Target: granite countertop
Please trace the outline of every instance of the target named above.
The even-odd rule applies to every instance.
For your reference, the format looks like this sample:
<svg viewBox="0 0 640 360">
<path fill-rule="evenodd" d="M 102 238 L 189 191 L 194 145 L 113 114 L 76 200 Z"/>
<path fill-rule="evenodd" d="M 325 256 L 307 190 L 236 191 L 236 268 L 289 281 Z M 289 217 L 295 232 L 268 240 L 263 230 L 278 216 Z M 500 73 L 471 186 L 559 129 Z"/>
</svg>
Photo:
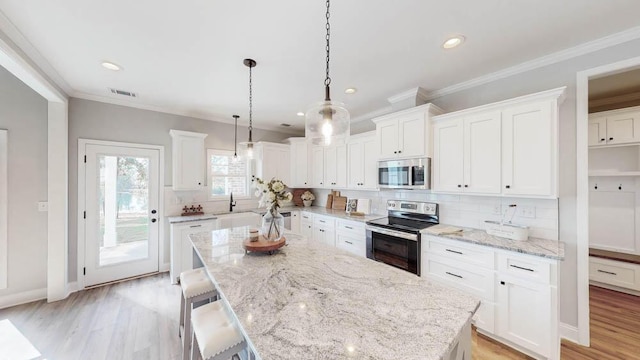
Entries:
<svg viewBox="0 0 640 360">
<path fill-rule="evenodd" d="M 214 214 L 206 214 L 202 215 L 198 215 L 180 216 L 175 216 L 167 217 L 167 221 L 168 220 L 170 224 L 188 222 L 217 219 L 218 215 Z"/>
<path fill-rule="evenodd" d="M 364 222 L 379 218 L 386 217 L 386 215 L 379 215 L 373 214 L 362 216 L 352 216 L 348 214 L 343 210 L 337 210 L 329 209 L 322 207 L 313 206 L 311 207 L 300 207 L 288 208 L 301 211 L 305 211 L 320 215 L 325 215 L 357 222 Z"/>
<path fill-rule="evenodd" d="M 462 228 L 463 232 L 452 234 L 442 234 L 440 235 L 430 234 L 428 230 L 423 231 L 425 234 L 472 243 L 474 244 L 487 246 L 541 257 L 559 260 L 563 260 L 565 256 L 565 244 L 559 241 L 536 238 L 531 237 L 527 240 L 521 241 L 513 240 L 487 234 L 484 230 L 468 228 Z"/>
<path fill-rule="evenodd" d="M 384 264 L 356 256 L 336 248 L 311 242 L 299 235 L 287 233 L 287 245 L 273 255 L 245 253 L 241 242 L 249 236 L 249 226 L 190 235 L 195 249 L 224 301 L 230 306 L 251 346 L 258 353 L 258 359 L 370 359 L 439 360 L 449 350 L 465 326 L 469 324 L 480 303 L 477 299 Z"/>
</svg>

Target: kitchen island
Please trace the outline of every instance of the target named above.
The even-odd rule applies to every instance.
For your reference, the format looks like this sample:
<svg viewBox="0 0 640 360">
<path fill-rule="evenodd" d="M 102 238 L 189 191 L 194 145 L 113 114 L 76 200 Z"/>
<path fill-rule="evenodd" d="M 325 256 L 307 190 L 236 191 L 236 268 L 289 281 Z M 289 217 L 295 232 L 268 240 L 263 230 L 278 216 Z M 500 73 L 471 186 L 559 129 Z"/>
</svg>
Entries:
<svg viewBox="0 0 640 360">
<path fill-rule="evenodd" d="M 195 253 L 206 269 L 225 303 L 229 306 L 257 359 L 390 359 L 417 360 L 462 359 L 471 359 L 470 326 L 471 320 L 480 303 L 477 299 L 431 282 L 404 271 L 321 244 L 316 244 L 299 235 L 287 233 L 287 245 L 274 255 L 245 253 L 241 243 L 249 236 L 249 226 L 194 234 L 190 235 Z"/>
</svg>

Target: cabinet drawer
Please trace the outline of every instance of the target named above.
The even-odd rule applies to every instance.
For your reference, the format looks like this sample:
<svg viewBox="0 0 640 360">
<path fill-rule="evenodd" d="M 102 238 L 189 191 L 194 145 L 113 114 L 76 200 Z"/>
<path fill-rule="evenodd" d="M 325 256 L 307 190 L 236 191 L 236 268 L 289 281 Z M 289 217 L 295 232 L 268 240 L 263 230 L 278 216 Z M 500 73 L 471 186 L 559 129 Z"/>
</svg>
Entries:
<svg viewBox="0 0 640 360">
<path fill-rule="evenodd" d="M 431 254 L 435 254 L 470 264 L 473 264 L 490 269 L 494 269 L 495 265 L 495 253 L 492 249 L 470 246 L 458 241 L 439 238 L 431 236 L 427 236 L 428 244 L 423 250 Z"/>
<path fill-rule="evenodd" d="M 313 222 L 313 215 L 310 213 L 306 212 L 302 212 L 301 215 L 301 221 L 304 222 Z"/>
<path fill-rule="evenodd" d="M 354 221 L 337 220 L 337 231 L 344 234 L 349 234 L 358 238 L 366 236 L 366 232 L 365 227 L 363 223 L 353 222 Z"/>
<path fill-rule="evenodd" d="M 366 257 L 366 244 L 364 240 L 365 239 L 361 239 L 347 235 L 341 234 L 336 235 L 336 247 L 337 247 L 358 256 Z"/>
<path fill-rule="evenodd" d="M 500 274 L 507 275 L 511 275 L 521 279 L 524 279 L 545 284 L 549 284 L 552 282 L 551 275 L 551 264 L 542 260 L 538 260 L 532 257 L 525 257 L 514 254 L 498 253 L 499 270 Z"/>
<path fill-rule="evenodd" d="M 468 265 L 461 262 L 452 261 L 448 258 L 431 254 L 427 254 L 425 271 L 427 278 L 444 283 L 467 293 L 473 296 L 476 296 L 484 300 L 494 301 L 494 271 L 486 269 L 479 268 L 473 265 Z"/>
<path fill-rule="evenodd" d="M 590 280 L 612 285 L 635 290 L 640 290 L 640 265 L 593 257 L 590 257 L 589 276 Z"/>
<path fill-rule="evenodd" d="M 315 217 L 314 215 L 314 225 L 332 229 L 335 228 L 335 219 L 331 217 L 320 216 L 316 215 Z"/>
</svg>

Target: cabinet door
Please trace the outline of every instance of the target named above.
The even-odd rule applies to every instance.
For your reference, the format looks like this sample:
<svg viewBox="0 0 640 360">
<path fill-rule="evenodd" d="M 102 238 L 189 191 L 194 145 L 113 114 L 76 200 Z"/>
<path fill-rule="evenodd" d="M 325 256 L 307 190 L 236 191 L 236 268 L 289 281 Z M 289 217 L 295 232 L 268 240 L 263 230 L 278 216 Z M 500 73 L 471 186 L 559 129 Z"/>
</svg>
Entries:
<svg viewBox="0 0 640 360">
<path fill-rule="evenodd" d="M 463 148 L 464 144 L 463 119 L 454 119 L 434 124 L 434 153 L 433 176 L 433 190 L 444 192 L 462 192 L 463 179 L 463 163 L 464 153 Z"/>
<path fill-rule="evenodd" d="M 427 156 L 425 146 L 428 141 L 425 137 L 425 131 L 426 125 L 424 112 L 407 115 L 398 120 L 399 136 L 399 146 L 398 153 L 399 157 L 420 157 Z"/>
<path fill-rule="evenodd" d="M 261 165 L 262 172 L 259 176 L 265 181 L 267 182 L 274 178 L 279 178 L 278 169 L 279 157 L 280 153 L 279 149 L 267 146 L 264 146 L 262 156 L 262 167 Z"/>
<path fill-rule="evenodd" d="M 551 336 L 549 331 L 552 327 L 551 320 L 551 288 L 546 284 L 540 284 L 514 278 L 501 277 L 498 287 L 497 335 L 545 357 L 550 357 Z"/>
<path fill-rule="evenodd" d="M 336 155 L 335 166 L 335 181 L 333 185 L 340 188 L 347 188 L 347 169 L 348 171 L 347 162 L 347 145 L 336 145 L 335 148 Z"/>
<path fill-rule="evenodd" d="M 366 257 L 366 243 L 364 239 L 361 239 L 351 234 L 337 233 L 336 236 L 336 247 L 342 249 L 351 253 L 358 256 Z"/>
<path fill-rule="evenodd" d="M 311 164 L 312 168 L 312 186 L 320 188 L 324 186 L 324 151 L 323 147 L 316 146 L 312 148 Z"/>
<path fill-rule="evenodd" d="M 291 214 L 291 232 L 299 234 L 301 231 L 301 224 L 300 220 L 301 216 L 299 211 L 292 211 Z"/>
<path fill-rule="evenodd" d="M 605 145 L 607 142 L 607 137 L 606 128 L 607 124 L 606 117 L 594 117 L 589 119 L 588 126 L 588 145 L 590 146 Z"/>
<path fill-rule="evenodd" d="M 292 180 L 290 176 L 291 175 L 290 158 L 290 152 L 288 148 L 279 148 L 277 154 L 278 158 L 274 160 L 276 165 L 277 171 L 276 176 L 286 184 L 290 185 Z"/>
<path fill-rule="evenodd" d="M 205 164 L 204 161 L 204 137 L 199 137 L 183 136 L 173 136 L 172 142 L 173 150 L 173 190 L 198 190 L 202 188 L 203 184 Z"/>
<path fill-rule="evenodd" d="M 294 142 L 291 146 L 291 178 L 292 186 L 297 187 L 307 187 L 310 183 L 308 175 L 308 166 L 309 162 L 308 157 L 308 146 L 306 142 Z"/>
<path fill-rule="evenodd" d="M 503 179 L 502 183 L 503 187 L 502 193 L 508 195 L 530 195 L 549 196 L 554 195 L 555 171 L 556 162 L 554 158 L 557 151 L 557 124 L 552 113 L 552 102 L 541 102 L 529 105 L 506 109 L 502 115 L 502 153 L 503 165 L 502 169 Z"/>
<path fill-rule="evenodd" d="M 314 237 L 313 224 L 310 222 L 301 222 L 300 225 L 300 232 L 305 238 L 309 239 L 313 239 Z"/>
<path fill-rule="evenodd" d="M 471 193 L 496 194 L 500 194 L 501 190 L 501 113 L 497 111 L 476 116 L 464 119 L 464 178 L 463 191 Z M 445 162 L 444 166 L 448 166 Z"/>
<path fill-rule="evenodd" d="M 637 142 L 640 141 L 640 112 L 630 112 L 628 113 L 620 114 L 609 116 L 607 116 L 606 125 L 606 134 L 607 144 L 617 144 Z"/>
<path fill-rule="evenodd" d="M 378 123 L 376 128 L 379 144 L 379 155 L 380 159 L 392 159 L 398 157 L 397 152 L 399 149 L 399 142 L 398 121 L 394 119 Z"/>
<path fill-rule="evenodd" d="M 363 166 L 365 153 L 364 155 L 363 150 L 363 141 L 353 141 L 348 144 L 348 187 L 353 189 L 357 189 L 361 188 L 361 184 L 364 183 L 364 175 L 365 167 Z"/>
<path fill-rule="evenodd" d="M 364 140 L 362 144 L 364 156 L 363 165 L 363 179 L 362 183 L 361 188 L 368 189 L 377 189 L 378 185 L 377 181 L 378 179 L 378 158 L 376 148 L 377 144 L 375 138 L 373 138 Z"/>
<path fill-rule="evenodd" d="M 337 153 L 336 146 L 324 147 L 324 178 L 325 186 L 332 187 L 336 185 L 337 181 Z"/>
</svg>

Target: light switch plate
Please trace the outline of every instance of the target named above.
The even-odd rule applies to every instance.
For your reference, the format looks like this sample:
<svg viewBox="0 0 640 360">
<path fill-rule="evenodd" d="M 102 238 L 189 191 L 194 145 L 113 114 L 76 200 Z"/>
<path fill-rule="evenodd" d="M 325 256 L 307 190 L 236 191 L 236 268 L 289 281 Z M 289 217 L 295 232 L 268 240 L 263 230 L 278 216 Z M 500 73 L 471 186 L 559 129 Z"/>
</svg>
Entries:
<svg viewBox="0 0 640 360">
<path fill-rule="evenodd" d="M 48 202 L 46 201 L 40 201 L 42 202 L 38 202 L 38 211 L 41 212 L 47 212 L 48 210 Z"/>
</svg>

